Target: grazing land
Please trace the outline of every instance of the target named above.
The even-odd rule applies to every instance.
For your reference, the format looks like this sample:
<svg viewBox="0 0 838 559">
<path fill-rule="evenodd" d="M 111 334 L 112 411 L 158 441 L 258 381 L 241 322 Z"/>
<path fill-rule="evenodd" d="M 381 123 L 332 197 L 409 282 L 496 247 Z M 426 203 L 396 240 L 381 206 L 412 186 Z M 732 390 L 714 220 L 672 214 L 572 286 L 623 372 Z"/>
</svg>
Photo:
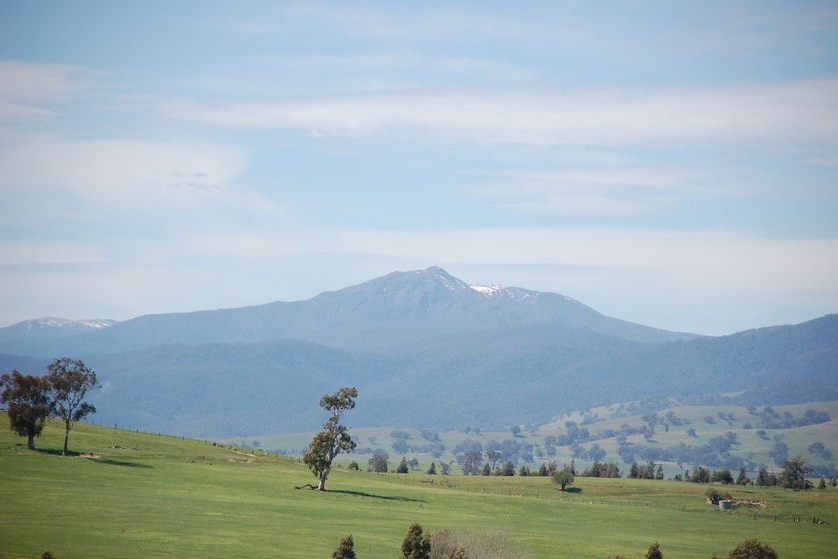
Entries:
<svg viewBox="0 0 838 559">
<path fill-rule="evenodd" d="M 631 402 L 566 414 L 545 425 L 535 428 L 512 431 L 459 431 L 437 432 L 420 429 L 385 427 L 351 429 L 358 446 L 352 457 L 342 456 L 339 461 L 346 466 L 355 459 L 364 470 L 375 452 L 387 452 L 392 470 L 403 456 L 418 461 L 415 471 L 426 471 L 431 462 L 455 461 L 451 472 L 457 472 L 457 450 L 478 443 L 485 450 L 498 447 L 504 454 L 502 462 L 511 459 L 517 466 L 551 460 L 561 466 L 575 460 L 578 469 L 583 469 L 595 459 L 617 462 L 625 475 L 632 460 L 642 463 L 650 459 L 663 466 L 667 478 L 682 474 L 696 465 L 717 469 L 728 468 L 735 474 L 741 465 L 753 479 L 760 467 L 776 471 L 784 460 L 773 451 L 778 444 L 786 445 L 788 456 L 800 455 L 815 471 L 815 476 L 834 477 L 838 458 L 838 401 L 776 406 L 685 405 L 677 402 L 658 401 L 651 403 Z M 311 438 L 311 432 L 226 439 L 232 444 L 262 448 L 293 457 L 301 456 Z M 810 449 L 819 442 L 829 453 L 813 453 Z M 720 449 L 713 446 L 722 440 L 731 442 Z M 594 448 L 599 448 L 602 456 L 592 456 Z M 702 455 L 694 449 L 713 449 Z"/>
<path fill-rule="evenodd" d="M 339 470 L 333 472 L 327 493 L 293 489 L 314 479 L 306 467 L 294 459 L 216 443 L 128 431 L 81 423 L 71 432 L 70 449 L 78 454 L 61 458 L 62 432 L 57 422 L 49 422 L 35 452 L 29 451 L 7 427 L 6 415 L 0 415 L 0 493 L 0 547 L 4 558 L 36 558 L 48 550 L 58 559 L 132 557 L 224 558 L 239 557 L 272 557 L 295 558 L 329 557 L 344 536 L 352 534 L 359 559 L 396 558 L 410 523 L 419 522 L 429 533 L 443 529 L 505 535 L 521 557 L 641 558 L 656 540 L 667 558 L 685 559 L 724 556 L 740 542 L 753 537 L 773 547 L 783 559 L 832 556 L 838 544 L 838 489 L 797 492 L 777 488 L 731 487 L 734 498 L 755 503 L 726 512 L 705 502 L 703 485 L 663 481 L 578 478 L 570 491 L 558 492 L 547 477 L 484 477 L 377 474 Z"/>
</svg>

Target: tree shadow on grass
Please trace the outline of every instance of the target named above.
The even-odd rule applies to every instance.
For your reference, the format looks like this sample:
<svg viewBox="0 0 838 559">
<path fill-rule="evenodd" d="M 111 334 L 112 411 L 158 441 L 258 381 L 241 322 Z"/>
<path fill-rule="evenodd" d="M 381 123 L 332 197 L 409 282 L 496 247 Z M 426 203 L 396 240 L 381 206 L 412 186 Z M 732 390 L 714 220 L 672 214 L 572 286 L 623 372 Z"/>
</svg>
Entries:
<svg viewBox="0 0 838 559">
<path fill-rule="evenodd" d="M 582 488 L 578 487 L 567 487 L 563 490 L 559 490 L 565 493 L 571 493 L 578 494 L 582 492 Z"/>
<path fill-rule="evenodd" d="M 98 455 L 94 455 L 68 450 L 67 457 L 77 458 L 79 457 L 86 458 L 93 462 L 118 466 L 140 468 L 152 468 L 152 466 L 131 462 L 102 457 Z M 34 452 L 55 456 L 62 456 L 62 449 L 48 448 L 36 448 Z"/>
<path fill-rule="evenodd" d="M 338 493 L 378 499 L 399 501 L 408 502 L 415 502 L 426 503 L 427 500 L 404 497 L 377 495 L 364 492 L 349 490 L 328 490 L 327 493 Z"/>
<path fill-rule="evenodd" d="M 106 458 L 91 458 L 91 460 L 97 463 L 126 467 L 139 468 L 150 469 L 153 467 L 149 465 Z"/>
<path fill-rule="evenodd" d="M 62 449 L 50 448 L 37 448 L 33 451 L 43 454 L 58 456 L 62 456 Z M 68 450 L 67 457 L 77 457 L 82 454 L 76 451 Z"/>
</svg>

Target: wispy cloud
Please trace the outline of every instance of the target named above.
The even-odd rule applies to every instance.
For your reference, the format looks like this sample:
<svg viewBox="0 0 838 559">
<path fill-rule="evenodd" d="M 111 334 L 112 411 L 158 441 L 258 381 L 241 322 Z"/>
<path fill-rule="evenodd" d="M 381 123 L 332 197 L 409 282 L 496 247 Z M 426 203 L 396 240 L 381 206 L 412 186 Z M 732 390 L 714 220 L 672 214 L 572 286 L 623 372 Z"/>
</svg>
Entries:
<svg viewBox="0 0 838 559">
<path fill-rule="evenodd" d="M 38 63 L 8 60 L 0 60 L 0 123 L 9 124 L 43 123 L 57 115 L 55 106 L 89 94 L 96 89 L 96 84 L 102 78 L 101 74 L 78 66 L 60 64 Z"/>
<path fill-rule="evenodd" d="M 650 215 L 671 209 L 684 198 L 690 177 L 687 173 L 661 169 L 634 167 L 611 167 L 607 168 L 580 168 L 550 172 L 495 173 L 486 180 L 470 186 L 466 190 L 469 195 L 488 200 L 507 210 L 521 214 L 540 216 L 588 216 L 609 217 Z"/>
<path fill-rule="evenodd" d="M 9 60 L 0 60 L 0 99 L 33 103 L 53 102 L 65 100 L 89 93 L 94 89 L 103 74 L 81 67 L 72 65 Z"/>
<path fill-rule="evenodd" d="M 230 187 L 232 179 L 242 170 L 243 158 L 240 150 L 211 145 L 174 141 L 161 142 L 116 140 L 77 141 L 62 140 L 50 135 L 28 135 L 25 142 L 8 145 L 0 152 L 0 188 L 6 197 L 18 192 L 35 190 L 68 192 L 94 206 L 113 210 L 131 208 L 133 212 L 143 207 L 153 208 L 162 203 L 182 205 L 201 193 L 217 191 Z"/>
<path fill-rule="evenodd" d="M 631 90 L 516 92 L 402 92 L 251 103 L 185 104 L 169 107 L 169 116 L 216 126 L 264 129 L 292 129 L 338 136 L 397 136 L 406 134 L 480 143 L 511 143 L 537 145 L 619 145 L 623 144 L 710 141 L 732 144 L 746 138 L 753 144 L 800 142 L 838 144 L 838 80 L 817 80 L 788 83 L 661 92 Z"/>
</svg>

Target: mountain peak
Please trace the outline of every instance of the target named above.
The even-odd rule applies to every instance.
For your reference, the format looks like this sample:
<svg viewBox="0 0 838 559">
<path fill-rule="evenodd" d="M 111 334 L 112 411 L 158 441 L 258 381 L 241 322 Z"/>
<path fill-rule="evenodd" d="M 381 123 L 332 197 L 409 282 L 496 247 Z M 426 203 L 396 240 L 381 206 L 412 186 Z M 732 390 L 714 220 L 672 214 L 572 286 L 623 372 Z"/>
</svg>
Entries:
<svg viewBox="0 0 838 559">
<path fill-rule="evenodd" d="M 437 266 L 432 266 L 417 272 L 435 280 L 448 289 L 452 291 L 456 291 L 465 289 L 469 287 L 466 283 L 450 274 L 442 268 Z"/>
</svg>

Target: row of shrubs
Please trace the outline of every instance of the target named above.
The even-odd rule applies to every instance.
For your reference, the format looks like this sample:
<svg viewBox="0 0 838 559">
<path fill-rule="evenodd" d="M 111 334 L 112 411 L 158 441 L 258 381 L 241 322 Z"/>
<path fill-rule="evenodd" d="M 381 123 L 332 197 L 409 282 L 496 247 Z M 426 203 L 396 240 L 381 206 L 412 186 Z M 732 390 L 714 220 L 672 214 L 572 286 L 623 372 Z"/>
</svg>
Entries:
<svg viewBox="0 0 838 559">
<path fill-rule="evenodd" d="M 526 559 L 526 555 L 511 546 L 507 535 L 499 532 L 486 533 L 440 531 L 432 535 L 425 533 L 420 524 L 412 523 L 402 544 L 400 559 Z M 739 544 L 727 555 L 728 559 L 778 559 L 777 553 L 769 546 L 751 538 Z M 332 559 L 357 559 L 354 549 L 354 538 L 350 535 L 342 540 L 338 548 L 332 555 Z M 644 559 L 664 559 L 659 543 L 655 542 L 647 551 Z M 614 559 L 626 559 L 621 555 L 617 555 Z M 712 559 L 720 559 L 714 555 Z"/>
</svg>

